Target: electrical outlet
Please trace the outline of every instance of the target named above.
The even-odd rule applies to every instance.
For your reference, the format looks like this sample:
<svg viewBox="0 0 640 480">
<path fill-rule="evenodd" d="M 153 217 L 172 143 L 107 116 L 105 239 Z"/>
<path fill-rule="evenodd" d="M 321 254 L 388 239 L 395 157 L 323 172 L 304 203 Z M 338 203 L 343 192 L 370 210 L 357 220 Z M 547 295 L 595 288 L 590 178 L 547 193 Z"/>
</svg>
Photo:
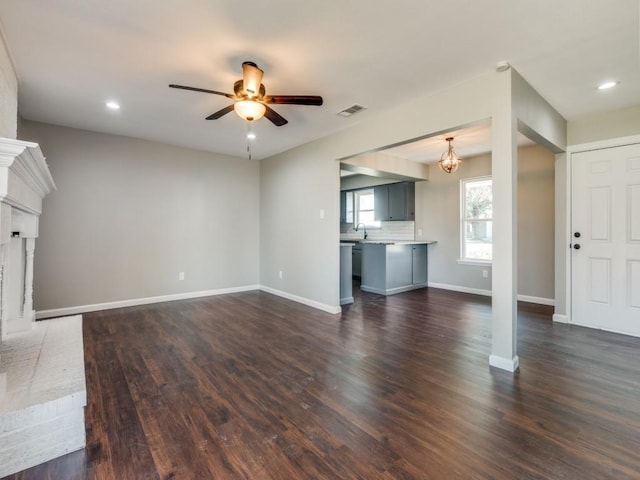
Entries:
<svg viewBox="0 0 640 480">
<path fill-rule="evenodd" d="M 182 281 L 185 280 L 185 273 L 183 272 L 179 272 L 178 276 L 178 280 Z"/>
<path fill-rule="evenodd" d="M 482 273 L 483 278 L 488 278 L 488 269 L 484 269 L 483 268 Z"/>
<path fill-rule="evenodd" d="M 422 231 L 423 233 L 422 229 L 418 229 L 418 232 L 417 233 L 420 238 L 422 235 Z"/>
<path fill-rule="evenodd" d="M 283 277 L 283 271 L 279 271 L 279 278 L 282 279 Z"/>
<path fill-rule="evenodd" d="M 320 219 L 324 219 L 325 217 L 325 211 L 324 209 L 320 209 L 319 214 Z"/>
</svg>

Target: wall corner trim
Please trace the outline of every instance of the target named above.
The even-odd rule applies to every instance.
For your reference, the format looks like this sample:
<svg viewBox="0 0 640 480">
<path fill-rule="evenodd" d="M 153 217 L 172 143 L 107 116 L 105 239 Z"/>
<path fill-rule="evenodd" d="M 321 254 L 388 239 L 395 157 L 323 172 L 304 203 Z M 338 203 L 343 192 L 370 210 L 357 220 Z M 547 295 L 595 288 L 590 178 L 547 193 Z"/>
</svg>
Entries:
<svg viewBox="0 0 640 480">
<path fill-rule="evenodd" d="M 259 285 L 246 285 L 248 286 L 231 287 L 212 290 L 200 291 L 141 298 L 85 305 L 38 311 L 36 314 L 36 319 L 44 319 L 72 315 L 97 311 L 158 303 L 172 301 L 235 293 L 257 290 L 259 289 Z"/>
<path fill-rule="evenodd" d="M 302 297 L 269 287 L 262 285 L 258 288 L 262 291 L 294 301 L 326 312 L 332 314 L 339 314 L 343 311 L 340 306 L 335 306 L 326 304 Z"/>
</svg>

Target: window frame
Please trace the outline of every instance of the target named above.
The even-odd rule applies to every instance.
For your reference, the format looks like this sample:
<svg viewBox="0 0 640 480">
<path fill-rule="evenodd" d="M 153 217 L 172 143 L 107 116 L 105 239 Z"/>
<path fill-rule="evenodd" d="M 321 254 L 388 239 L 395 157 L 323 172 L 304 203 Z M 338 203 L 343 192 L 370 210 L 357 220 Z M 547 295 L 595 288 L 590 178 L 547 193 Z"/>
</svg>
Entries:
<svg viewBox="0 0 640 480">
<path fill-rule="evenodd" d="M 375 220 L 375 189 L 372 187 L 369 188 L 359 189 L 353 191 L 353 222 L 354 228 L 361 223 L 365 225 L 365 228 L 370 229 L 381 229 L 381 222 Z M 362 210 L 368 212 L 372 212 L 374 218 L 373 223 L 368 223 L 361 221 L 360 214 L 361 214 L 360 203 L 360 195 L 372 195 L 372 209 Z"/>
<path fill-rule="evenodd" d="M 487 259 L 468 257 L 467 251 L 466 228 L 469 221 L 467 218 L 467 204 L 466 199 L 467 185 L 473 183 L 491 181 L 491 192 L 492 196 L 491 203 L 491 218 L 483 219 L 475 219 L 476 222 L 490 222 L 493 229 L 493 180 L 490 174 L 485 176 L 471 177 L 460 179 L 460 220 L 459 231 L 460 239 L 459 264 L 478 265 L 492 265 L 493 257 L 493 240 L 491 236 L 491 258 Z"/>
</svg>

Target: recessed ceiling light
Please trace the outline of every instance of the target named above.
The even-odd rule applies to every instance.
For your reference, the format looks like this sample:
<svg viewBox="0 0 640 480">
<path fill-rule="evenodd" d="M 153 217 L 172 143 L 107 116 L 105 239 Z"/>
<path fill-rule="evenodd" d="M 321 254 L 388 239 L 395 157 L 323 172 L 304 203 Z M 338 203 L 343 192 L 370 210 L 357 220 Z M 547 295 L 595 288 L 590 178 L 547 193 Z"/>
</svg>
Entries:
<svg viewBox="0 0 640 480">
<path fill-rule="evenodd" d="M 113 101 L 107 101 L 105 104 L 107 107 L 108 108 L 112 110 L 118 110 L 120 109 L 120 105 L 117 102 Z"/>
<path fill-rule="evenodd" d="M 608 81 L 600 84 L 597 88 L 599 90 L 605 90 L 610 89 L 618 85 L 620 83 L 617 81 Z"/>
<path fill-rule="evenodd" d="M 256 137 L 255 133 L 250 132 L 250 133 L 247 134 L 247 138 L 251 140 L 255 139 Z"/>
</svg>

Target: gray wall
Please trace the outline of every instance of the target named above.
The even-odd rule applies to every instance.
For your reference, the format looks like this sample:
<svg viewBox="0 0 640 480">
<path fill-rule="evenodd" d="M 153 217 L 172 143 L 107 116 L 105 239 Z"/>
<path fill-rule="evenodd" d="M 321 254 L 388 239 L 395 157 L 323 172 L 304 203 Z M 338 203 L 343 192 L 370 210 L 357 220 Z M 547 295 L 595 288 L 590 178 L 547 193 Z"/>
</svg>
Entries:
<svg viewBox="0 0 640 480">
<path fill-rule="evenodd" d="M 556 203 L 555 207 L 556 225 L 556 274 L 555 278 L 556 294 L 556 305 L 555 312 L 559 319 L 566 321 L 570 310 L 568 286 L 567 280 L 571 274 L 567 264 L 567 258 L 568 252 L 567 245 L 570 241 L 570 220 L 567 216 L 568 198 L 570 175 L 568 171 L 569 155 L 558 155 L 556 173 Z M 577 145 L 603 141 L 640 134 L 640 106 L 606 111 L 573 119 L 568 123 L 567 136 L 569 147 Z"/>
<path fill-rule="evenodd" d="M 491 267 L 457 264 L 460 253 L 460 180 L 464 178 L 491 175 L 491 155 L 484 155 L 472 158 L 466 158 L 455 173 L 445 174 L 438 169 L 437 165 L 431 165 L 430 181 L 416 183 L 416 231 L 423 230 L 420 239 L 435 239 L 438 243 L 429 247 L 429 282 L 490 291 L 492 287 Z M 518 149 L 518 294 L 547 299 L 554 299 L 554 154 L 539 146 L 533 146 Z M 489 278 L 483 278 L 482 271 L 488 268 Z"/>
<path fill-rule="evenodd" d="M 640 134 L 640 106 L 635 107 L 603 112 L 578 118 L 571 121 L 568 125 L 568 145 L 575 145 L 609 139 Z"/>
<path fill-rule="evenodd" d="M 6 46 L 3 39 L 2 31 L 0 29 L 0 137 L 10 138 L 15 139 L 17 135 L 17 98 L 18 84 L 16 74 Z"/>
<path fill-rule="evenodd" d="M 339 198 L 339 163 L 328 157 L 322 149 L 308 153 L 301 149 L 295 149 L 270 160 L 261 162 L 260 187 L 260 223 L 261 227 L 260 258 L 260 271 L 261 285 L 326 306 L 339 306 Z M 321 219 L 321 209 L 325 215 Z M 278 276 L 282 270 L 282 279 Z"/>
<path fill-rule="evenodd" d="M 44 310 L 157 296 L 254 285 L 258 284 L 259 166 L 257 162 L 128 138 L 24 121 L 21 126 L 22 139 L 38 142 L 45 154 L 58 190 L 45 198 L 40 225 L 40 235 L 36 243 L 34 297 L 36 310 Z M 178 281 L 178 272 L 185 272 L 185 281 Z"/>
<path fill-rule="evenodd" d="M 418 138 L 436 132 L 444 132 L 491 118 L 504 127 L 511 118 L 511 97 L 508 78 L 501 74 L 492 73 L 456 85 L 435 95 L 415 98 L 384 112 L 374 113 L 345 130 L 298 147 L 261 162 L 261 267 L 260 272 L 261 284 L 331 306 L 339 306 L 339 175 L 338 160 Z M 537 101 L 545 103 L 535 110 L 537 117 L 530 119 L 534 130 L 547 118 L 539 113 L 549 106 L 539 96 L 535 99 L 528 96 L 528 106 Z M 504 154 L 512 144 L 509 140 L 498 136 L 498 140 L 491 144 L 502 146 L 502 154 L 495 158 L 498 163 L 509 161 L 509 156 Z M 333 225 L 323 224 L 317 217 L 319 208 L 325 209 L 326 216 Z M 277 273 L 285 263 L 290 267 L 284 270 L 284 279 L 278 279 Z M 438 112 L 438 115 L 424 115 L 425 112 Z"/>
<path fill-rule="evenodd" d="M 478 120 L 491 117 L 492 103 L 491 95 L 478 95 L 478 92 L 494 91 L 495 77 L 494 73 L 455 86 L 436 95 L 413 99 L 406 104 L 396 106 L 390 111 L 373 114 L 365 121 L 356 122 L 348 129 L 298 147 L 261 161 L 260 190 L 261 223 L 260 238 L 261 285 L 306 298 L 324 305 L 339 308 L 339 195 L 340 189 L 339 160 L 386 146 L 421 137 L 430 132 L 442 131 L 447 127 L 466 125 Z M 319 209 L 325 209 L 325 220 L 319 219 Z M 422 115 L 426 111 L 438 111 L 439 115 Z M 284 268 L 283 280 L 278 278 L 278 272 Z"/>
</svg>

